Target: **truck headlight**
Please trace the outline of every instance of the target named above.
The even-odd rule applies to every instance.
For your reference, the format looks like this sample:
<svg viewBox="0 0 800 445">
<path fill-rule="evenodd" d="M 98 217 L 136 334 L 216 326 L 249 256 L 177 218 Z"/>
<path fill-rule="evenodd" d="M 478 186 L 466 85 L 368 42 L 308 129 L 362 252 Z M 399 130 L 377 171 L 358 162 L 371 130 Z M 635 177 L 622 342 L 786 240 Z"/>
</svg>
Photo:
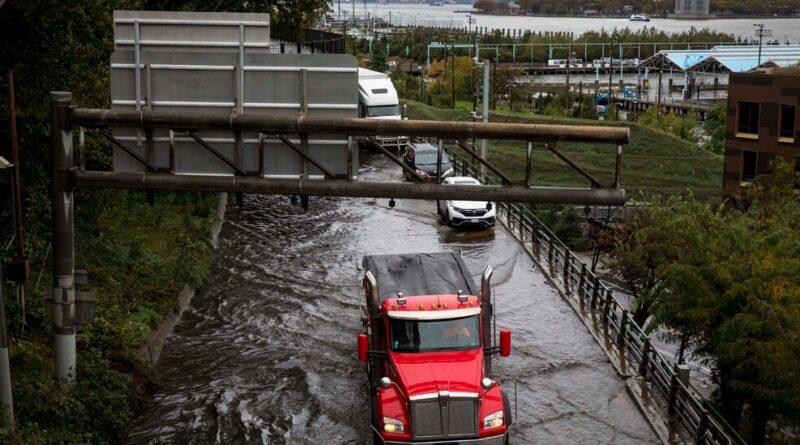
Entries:
<svg viewBox="0 0 800 445">
<path fill-rule="evenodd" d="M 443 172 L 442 177 L 444 177 L 452 175 L 454 172 L 454 168 L 452 167 Z"/>
<path fill-rule="evenodd" d="M 460 208 L 453 206 L 453 211 L 458 213 L 463 214 L 464 210 Z"/>
<path fill-rule="evenodd" d="M 499 410 L 485 417 L 483 421 L 483 425 L 484 429 L 494 428 L 498 427 L 503 426 L 503 414 L 504 414 L 503 410 Z"/>
<path fill-rule="evenodd" d="M 384 432 L 395 433 L 404 433 L 404 424 L 399 420 L 394 418 L 383 416 Z M 502 425 L 502 419 L 501 422 Z"/>
</svg>

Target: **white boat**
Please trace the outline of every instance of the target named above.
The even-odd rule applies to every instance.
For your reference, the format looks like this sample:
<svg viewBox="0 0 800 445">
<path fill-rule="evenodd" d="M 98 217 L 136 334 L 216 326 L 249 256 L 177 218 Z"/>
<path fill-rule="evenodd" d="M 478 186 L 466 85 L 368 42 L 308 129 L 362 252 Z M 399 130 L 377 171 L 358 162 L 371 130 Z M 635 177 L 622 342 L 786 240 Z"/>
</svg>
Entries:
<svg viewBox="0 0 800 445">
<path fill-rule="evenodd" d="M 630 21 L 634 21 L 649 22 L 650 20 L 650 18 L 645 15 L 641 15 L 633 14 L 629 19 Z"/>
</svg>

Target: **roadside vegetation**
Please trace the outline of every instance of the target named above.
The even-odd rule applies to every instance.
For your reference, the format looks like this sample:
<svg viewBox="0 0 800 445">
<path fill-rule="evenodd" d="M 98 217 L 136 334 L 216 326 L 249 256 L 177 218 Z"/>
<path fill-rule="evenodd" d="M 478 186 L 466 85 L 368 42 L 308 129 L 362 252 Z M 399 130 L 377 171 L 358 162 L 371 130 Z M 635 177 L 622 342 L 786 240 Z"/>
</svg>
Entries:
<svg viewBox="0 0 800 445">
<path fill-rule="evenodd" d="M 658 30 L 654 27 L 632 30 L 626 27 L 586 32 L 578 35 L 569 31 L 551 32 L 526 30 L 520 33 L 497 29 L 492 32 L 479 32 L 474 27 L 470 35 L 469 29 L 425 28 L 413 28 L 371 41 L 365 38 L 348 40 L 348 53 L 368 58 L 379 46 L 386 51 L 386 57 L 404 60 L 406 64 L 411 59 L 415 64 L 426 66 L 429 54 L 432 61 L 453 57 L 451 49 L 435 48 L 428 53 L 428 42 L 438 42 L 447 44 L 458 43 L 462 44 L 473 43 L 499 45 L 498 49 L 482 49 L 480 55 L 481 60 L 486 59 L 501 63 L 522 62 L 546 63 L 549 58 L 566 58 L 566 45 L 571 45 L 576 57 L 590 61 L 608 56 L 612 39 L 626 44 L 622 54 L 623 58 L 646 58 L 661 50 L 670 48 L 662 46 L 653 47 L 654 43 L 672 43 L 675 49 L 684 48 L 688 41 L 696 46 L 705 42 L 744 42 L 740 38 L 708 28 L 692 29 L 678 33 L 670 33 Z M 470 56 L 469 48 L 456 48 L 456 56 Z M 510 44 L 539 44 L 543 46 L 519 47 L 515 53 Z M 547 44 L 559 44 L 551 57 L 549 57 Z M 605 47 L 591 45 L 584 48 L 584 44 L 605 44 Z M 619 56 L 618 46 L 615 46 L 614 58 Z M 635 43 L 642 43 L 639 48 Z"/>
<path fill-rule="evenodd" d="M 627 286 L 635 297 L 632 319 L 650 332 L 661 331 L 666 340 L 678 344 L 678 361 L 691 359 L 711 368 L 716 388 L 712 398 L 726 420 L 752 444 L 793 442 L 787 431 L 795 431 L 800 423 L 800 381 L 796 372 L 800 367 L 800 242 L 800 204 L 796 190 L 800 174 L 784 162 L 775 163 L 775 175 L 759 178 L 749 194 L 750 208 L 744 212 L 728 208 L 719 201 L 722 162 L 719 138 L 724 138 L 725 104 L 716 106 L 706 124 L 707 138 L 705 145 L 682 133 L 693 128 L 675 116 L 645 116 L 637 123 L 536 115 L 527 111 L 512 111 L 501 103 L 490 115 L 490 122 L 524 122 L 599 125 L 625 125 L 631 129 L 631 140 L 623 154 L 622 186 L 645 206 L 638 212 L 603 236 L 601 248 L 610 252 L 608 272 Z M 583 216 L 572 206 L 533 206 L 537 216 L 573 249 L 592 247 L 581 231 Z M 563 143 L 558 147 L 596 177 L 609 181 L 613 172 L 613 147 L 601 144 Z M 533 161 L 534 185 L 587 186 L 587 182 L 542 148 L 535 148 Z M 525 150 L 523 143 L 489 143 L 488 159 L 518 182 L 524 180 Z M 444 109 L 404 100 L 410 119 L 472 120 L 470 102 L 457 102 L 456 109 Z"/>
<path fill-rule="evenodd" d="M 156 383 L 151 368 L 136 352 L 146 343 L 150 330 L 176 309 L 178 293 L 185 284 L 200 286 L 214 257 L 209 239 L 209 227 L 215 216 L 213 195 L 195 193 L 153 193 L 151 202 L 146 193 L 111 190 L 98 191 L 76 190 L 76 267 L 88 270 L 90 286 L 98 295 L 94 322 L 77 335 L 77 383 L 66 390 L 56 380 L 51 346 L 53 325 L 45 313 L 43 301 L 52 283 L 51 271 L 49 178 L 50 174 L 49 91 L 72 91 L 75 106 L 104 108 L 109 106 L 109 58 L 113 48 L 112 10 L 120 9 L 271 11 L 273 36 L 290 39 L 306 25 L 311 24 L 328 6 L 323 0 L 303 0 L 301 5 L 276 0 L 234 1 L 173 0 L 169 1 L 114 0 L 38 1 L 9 0 L 0 2 L 0 155 L 10 160 L 6 71 L 14 68 L 22 177 L 26 251 L 32 264 L 24 315 L 13 283 L 3 283 L 10 340 L 11 369 L 16 420 L 16 432 L 0 429 L 0 444 L 124 444 L 135 411 L 145 405 Z M 9 176 L 0 171 L 0 263 L 7 265 L 12 251 L 6 249 L 14 233 Z M 93 169 L 111 169 L 110 147 L 87 136 L 86 166 Z"/>
<path fill-rule="evenodd" d="M 496 111 L 490 113 L 489 122 L 544 123 L 594 125 L 624 125 L 631 129 L 630 143 L 624 146 L 621 184 L 630 196 L 637 197 L 641 193 L 647 196 L 654 194 L 679 194 L 689 190 L 697 196 L 713 200 L 719 195 L 722 175 L 722 157 L 674 136 L 637 124 L 613 121 L 603 121 L 542 115 L 533 115 L 529 112 Z M 603 181 L 610 182 L 613 178 L 616 148 L 609 144 L 579 143 L 560 143 L 558 148 L 590 173 Z M 558 186 L 588 186 L 588 181 L 539 145 L 534 150 L 532 184 Z M 505 141 L 499 142 L 489 141 L 488 159 L 516 181 L 523 181 L 525 173 L 525 144 L 521 142 Z M 405 101 L 410 119 L 471 121 L 472 117 L 466 109 L 455 110 L 438 108 L 411 101 Z"/>
<path fill-rule="evenodd" d="M 800 228 L 796 222 L 800 216 L 800 202 L 797 195 L 800 174 L 783 160 L 773 164 L 774 175 L 759 177 L 749 194 L 750 207 L 744 212 L 700 202 L 692 196 L 672 197 L 663 204 L 656 201 L 619 226 L 611 255 L 611 270 L 636 295 L 634 320 L 649 331 L 660 329 L 669 333 L 667 339 L 679 344 L 679 361 L 691 356 L 711 368 L 717 388 L 714 396 L 723 416 L 753 444 L 793 442 L 780 430 L 796 428 L 800 423 L 800 299 Z"/>
</svg>

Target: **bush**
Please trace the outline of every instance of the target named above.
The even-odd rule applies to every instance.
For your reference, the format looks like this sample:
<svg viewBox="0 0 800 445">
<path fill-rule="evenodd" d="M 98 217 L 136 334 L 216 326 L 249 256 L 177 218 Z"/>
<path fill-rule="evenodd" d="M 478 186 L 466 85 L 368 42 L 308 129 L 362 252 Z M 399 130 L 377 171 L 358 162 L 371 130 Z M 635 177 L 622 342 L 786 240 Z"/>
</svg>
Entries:
<svg viewBox="0 0 800 445">
<path fill-rule="evenodd" d="M 546 227 L 547 227 L 563 242 L 572 249 L 581 250 L 586 244 L 588 240 L 583 234 L 583 226 L 584 218 L 574 206 L 543 205 L 534 207 L 534 213 Z"/>
<path fill-rule="evenodd" d="M 727 101 L 718 101 L 709 110 L 705 124 L 705 130 L 708 136 L 705 148 L 715 153 L 720 153 L 724 152 L 725 135 L 727 123 Z"/>
</svg>

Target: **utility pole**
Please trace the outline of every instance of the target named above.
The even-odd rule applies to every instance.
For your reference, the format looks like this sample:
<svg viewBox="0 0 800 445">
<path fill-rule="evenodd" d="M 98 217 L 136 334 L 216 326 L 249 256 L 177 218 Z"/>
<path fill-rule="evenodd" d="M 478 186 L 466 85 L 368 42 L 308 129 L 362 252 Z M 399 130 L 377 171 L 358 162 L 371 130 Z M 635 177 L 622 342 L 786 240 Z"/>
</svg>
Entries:
<svg viewBox="0 0 800 445">
<path fill-rule="evenodd" d="M 25 255 L 24 246 L 24 231 L 21 186 L 21 177 L 16 119 L 15 97 L 13 71 L 9 70 L 7 75 L 8 85 L 10 126 L 11 140 L 11 153 L 13 168 L 12 186 L 14 210 L 16 246 L 16 254 L 13 258 L 15 267 L 24 272 L 13 278 L 17 281 L 17 288 L 22 318 L 22 323 L 24 327 L 26 323 L 26 289 L 27 277 L 29 268 L 28 263 L 28 259 Z"/>
<path fill-rule="evenodd" d="M 611 47 L 609 53 L 609 88 L 607 98 L 608 99 L 607 104 L 607 110 L 611 108 L 612 101 L 613 83 L 613 54 L 614 44 L 617 43 L 616 39 L 612 39 L 611 43 Z"/>
<path fill-rule="evenodd" d="M 456 107 L 455 98 L 455 64 L 456 66 L 455 59 L 455 36 L 454 38 L 454 42 L 452 45 L 451 55 L 452 59 L 451 68 L 451 101 L 453 109 L 457 108 Z"/>
<path fill-rule="evenodd" d="M 488 123 L 489 111 L 489 84 L 490 80 L 489 71 L 489 60 L 485 60 L 483 63 L 483 90 L 482 119 L 483 123 Z M 481 139 L 481 155 L 483 159 L 487 159 L 487 139 Z M 481 163 L 481 172 L 484 178 L 486 174 L 485 164 Z"/>
<path fill-rule="evenodd" d="M 473 43 L 473 38 L 471 28 L 472 24 L 475 23 L 475 19 L 473 19 L 471 13 L 468 16 L 469 33 L 468 34 L 469 54 L 471 66 L 470 73 L 471 91 L 473 107 L 473 115 L 477 110 L 477 93 L 476 88 L 474 68 L 475 60 L 473 57 L 477 57 L 477 53 L 473 51 L 473 45 L 477 43 L 477 38 L 475 38 L 475 43 Z"/>
<path fill-rule="evenodd" d="M 757 66 L 761 66 L 762 47 L 763 37 L 772 37 L 772 30 L 768 29 L 764 29 L 765 24 L 754 24 L 753 26 L 757 28 L 755 32 L 756 38 L 757 36 L 759 40 L 758 57 L 758 62 Z"/>
<path fill-rule="evenodd" d="M 568 45 L 568 54 L 566 75 L 565 96 L 565 115 L 569 116 L 570 92 L 570 75 L 572 59 L 573 54 L 571 50 L 571 45 Z"/>
<path fill-rule="evenodd" d="M 14 431 L 14 425 L 13 400 L 9 356 L 9 345 L 6 326 L 5 315 L 5 307 L 3 295 L 3 277 L 2 264 L 0 264 L 0 410 L 2 410 L 4 418 L 2 424 L 7 430 Z M 3 158 L 0 158 L 0 168 L 7 168 L 2 165 L 8 165 Z"/>
<path fill-rule="evenodd" d="M 661 108 L 662 92 L 662 77 L 664 65 L 663 57 L 660 62 L 658 82 L 657 103 L 657 115 L 660 119 Z"/>
<path fill-rule="evenodd" d="M 53 279 L 50 299 L 53 305 L 52 313 L 55 330 L 54 351 L 57 377 L 61 385 L 69 386 L 76 380 L 76 343 L 75 306 L 76 296 L 74 266 L 75 253 L 74 248 L 74 210 L 73 187 L 67 182 L 66 173 L 73 165 L 72 129 L 63 127 L 70 124 L 67 121 L 67 113 L 71 103 L 72 95 L 68 92 L 50 92 L 51 118 L 52 170 L 53 179 L 51 189 L 52 211 L 52 237 Z"/>
</svg>

